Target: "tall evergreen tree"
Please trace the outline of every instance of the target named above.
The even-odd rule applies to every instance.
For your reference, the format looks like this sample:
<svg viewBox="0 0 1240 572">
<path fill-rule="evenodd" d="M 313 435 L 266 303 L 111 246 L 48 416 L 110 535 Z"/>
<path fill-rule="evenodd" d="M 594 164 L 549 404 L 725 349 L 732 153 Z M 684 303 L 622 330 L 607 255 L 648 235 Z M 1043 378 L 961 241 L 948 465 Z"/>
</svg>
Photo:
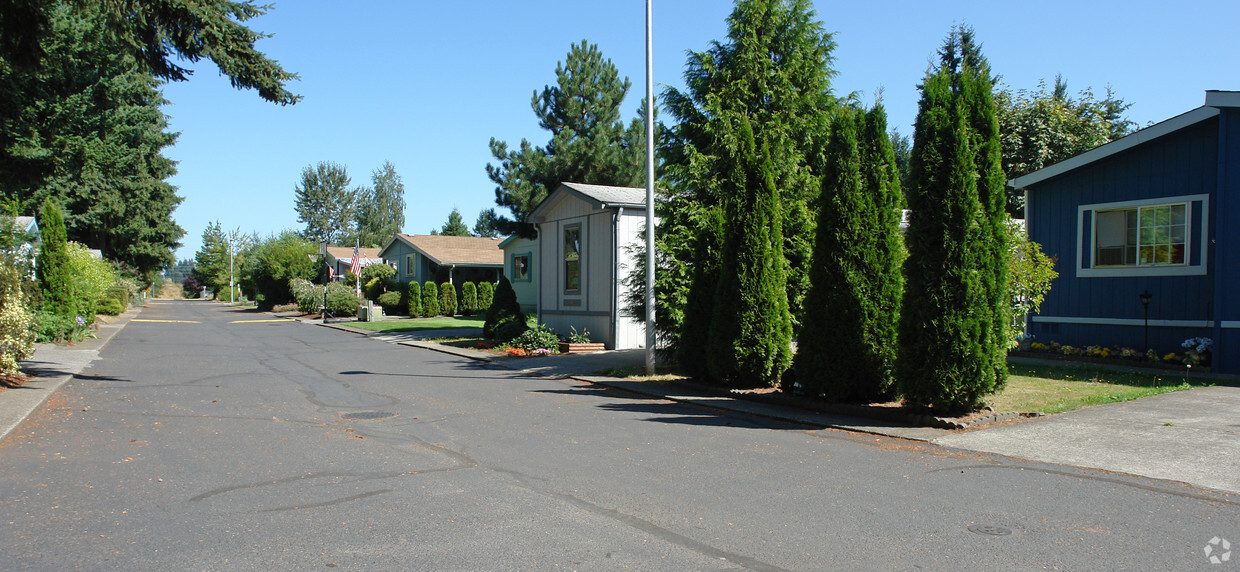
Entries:
<svg viewBox="0 0 1240 572">
<path fill-rule="evenodd" d="M 531 104 L 541 127 L 551 133 L 551 139 L 545 147 L 536 147 L 523 138 L 517 150 L 510 150 L 505 142 L 491 138 L 490 148 L 499 165 L 487 165 L 488 176 L 496 185 L 496 205 L 510 209 L 512 217 L 499 217 L 505 231 L 511 231 L 552 191 L 562 182 L 579 182 L 604 185 L 637 186 L 644 178 L 644 161 L 636 161 L 631 155 L 639 151 L 626 144 L 626 130 L 620 114 L 620 107 L 631 84 L 627 78 L 621 79 L 615 66 L 595 45 L 584 41 L 573 45 L 564 62 L 556 64 L 557 84 L 534 93 Z"/>
<path fill-rule="evenodd" d="M 702 221 L 696 225 L 700 230 L 693 245 L 696 250 L 692 256 L 691 283 L 684 299 L 680 335 L 674 347 L 678 364 L 684 373 L 694 378 L 705 380 L 710 378 L 709 359 L 707 348 L 710 337 L 715 298 L 723 258 L 724 230 L 724 212 L 717 206 L 703 209 L 700 213 Z"/>
<path fill-rule="evenodd" d="M 295 188 L 295 207 L 298 214 L 298 220 L 306 225 L 302 233 L 303 237 L 315 243 L 326 241 L 330 244 L 335 244 L 354 232 L 358 189 L 349 187 L 350 179 L 344 167 L 332 162 L 320 162 L 314 167 L 303 168 L 301 182 Z"/>
<path fill-rule="evenodd" d="M 952 413 L 978 408 L 984 396 L 1001 388 L 1006 379 L 1006 249 L 1003 225 L 1003 177 L 1000 163 L 998 130 L 991 93 L 994 81 L 969 28 L 954 29 L 940 52 L 941 64 L 929 71 L 923 82 L 911 161 L 912 188 L 908 195 L 912 216 L 906 238 L 909 256 L 905 266 L 907 279 L 899 332 L 901 352 L 897 362 L 897 381 L 906 401 Z"/>
<path fill-rule="evenodd" d="M 896 326 L 901 295 L 900 194 L 897 171 L 882 106 L 876 106 L 868 114 L 843 108 L 835 116 L 827 149 L 813 262 L 810 272 L 811 286 L 806 298 L 805 313 L 795 363 L 799 384 L 836 401 L 869 402 L 891 396 L 896 352 Z"/>
<path fill-rule="evenodd" d="M 674 320 L 664 323 L 662 316 L 676 317 L 681 314 L 689 283 L 685 268 L 693 267 L 696 236 L 702 229 L 691 226 L 702 218 L 692 214 L 701 208 L 721 204 L 720 192 L 737 148 L 730 138 L 729 116 L 744 115 L 751 119 L 756 139 L 766 142 L 770 150 L 772 172 L 780 197 L 789 306 L 798 314 L 808 284 L 807 275 L 814 221 L 810 207 L 819 192 L 820 157 L 829 124 L 830 110 L 837 104 L 831 90 L 834 39 L 816 18 L 811 0 L 738 0 L 728 20 L 728 40 L 712 43 L 707 51 L 690 53 L 685 72 L 686 91 L 668 88 L 662 97 L 676 124 L 669 129 L 663 148 L 669 189 L 659 227 L 661 255 L 658 290 L 660 325 L 666 337 L 675 337 L 681 328 Z"/>
<path fill-rule="evenodd" d="M 472 230 L 473 236 L 495 238 L 500 236 L 499 217 L 493 207 L 480 211 Z"/>
<path fill-rule="evenodd" d="M 723 383 L 748 387 L 777 385 L 791 362 L 792 325 L 787 300 L 780 202 L 769 151 L 765 143 L 758 149 L 748 117 L 741 116 L 737 119 L 739 156 L 724 184 L 725 237 L 707 348 L 708 366 L 712 378 Z"/>
<path fill-rule="evenodd" d="M 228 236 L 218 220 L 207 225 L 202 234 L 202 245 L 199 251 L 195 253 L 195 263 L 192 274 L 198 283 L 209 287 L 218 293 L 227 287 L 229 266 Z"/>
<path fill-rule="evenodd" d="M 99 18 L 86 18 L 71 10 L 56 10 L 43 37 L 47 53 L 35 72 L 24 72 L 0 62 L 0 187 L 4 197 L 21 201 L 23 211 L 34 211 L 49 198 L 63 207 L 69 239 L 102 251 L 106 258 L 124 263 L 148 284 L 162 268 L 174 262 L 173 251 L 184 232 L 170 216 L 181 200 L 166 180 L 175 173 L 174 163 L 162 155 L 162 149 L 173 144 L 176 135 L 167 132 L 166 117 L 159 108 L 164 102 L 154 79 L 118 48 Z"/>
<path fill-rule="evenodd" d="M 361 246 L 375 248 L 383 246 L 402 230 L 405 221 L 404 212 L 406 204 L 404 197 L 404 185 L 392 162 L 386 162 L 372 173 L 372 183 L 370 187 L 359 189 L 358 203 L 355 217 L 357 226 L 358 240 Z"/>
<path fill-rule="evenodd" d="M 61 316 L 74 316 L 77 310 L 77 306 L 72 289 L 73 279 L 71 275 L 66 232 L 62 210 L 51 201 L 44 203 L 39 223 L 41 238 L 40 253 L 36 267 L 36 275 L 42 291 L 43 309 Z"/>
<path fill-rule="evenodd" d="M 446 223 L 441 228 L 439 234 L 447 236 L 472 236 L 468 226 L 464 223 L 463 218 L 458 208 L 453 208 Z"/>
</svg>

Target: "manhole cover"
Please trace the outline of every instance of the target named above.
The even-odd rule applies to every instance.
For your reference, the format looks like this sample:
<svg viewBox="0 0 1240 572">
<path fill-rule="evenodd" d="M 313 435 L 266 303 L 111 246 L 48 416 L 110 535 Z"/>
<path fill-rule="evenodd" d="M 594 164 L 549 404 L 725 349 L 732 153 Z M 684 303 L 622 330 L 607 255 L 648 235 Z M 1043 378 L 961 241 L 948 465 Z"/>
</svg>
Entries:
<svg viewBox="0 0 1240 572">
<path fill-rule="evenodd" d="M 1012 535 L 1012 531 L 1002 527 L 986 525 L 973 525 L 968 527 L 968 530 L 972 532 L 985 535 L 1000 536 Z"/>
<path fill-rule="evenodd" d="M 342 417 L 346 419 L 357 420 L 374 420 L 387 418 L 396 416 L 396 413 L 373 411 L 369 411 L 367 412 L 357 412 L 342 414 Z"/>
</svg>

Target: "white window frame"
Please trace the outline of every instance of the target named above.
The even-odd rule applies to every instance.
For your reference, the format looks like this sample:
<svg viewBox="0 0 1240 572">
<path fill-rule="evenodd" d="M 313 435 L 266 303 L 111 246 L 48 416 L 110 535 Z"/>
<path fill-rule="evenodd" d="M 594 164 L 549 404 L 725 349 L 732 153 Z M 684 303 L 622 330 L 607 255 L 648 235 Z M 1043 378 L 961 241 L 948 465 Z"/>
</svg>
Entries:
<svg viewBox="0 0 1240 572">
<path fill-rule="evenodd" d="M 1209 194 L 1197 194 L 1149 199 L 1084 205 L 1079 205 L 1075 222 L 1077 235 L 1075 258 L 1076 257 L 1076 276 L 1084 278 L 1206 275 L 1207 271 L 1209 204 Z M 1124 210 L 1173 205 L 1186 205 L 1185 260 L 1184 264 L 1162 264 L 1097 267 L 1097 211 Z M 1201 249 L 1199 264 L 1193 265 L 1193 203 L 1200 201 L 1202 209 L 1199 232 Z M 1090 236 L 1085 236 L 1083 221 L 1087 211 L 1090 216 Z M 1087 244 L 1090 255 L 1090 268 L 1084 267 L 1082 254 Z"/>
</svg>

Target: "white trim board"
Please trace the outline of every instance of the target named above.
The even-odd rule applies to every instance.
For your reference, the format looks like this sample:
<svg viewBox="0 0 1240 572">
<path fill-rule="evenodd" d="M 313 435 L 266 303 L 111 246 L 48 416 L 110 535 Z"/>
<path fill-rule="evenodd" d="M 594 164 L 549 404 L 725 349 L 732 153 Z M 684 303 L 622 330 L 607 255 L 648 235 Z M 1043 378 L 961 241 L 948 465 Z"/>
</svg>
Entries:
<svg viewBox="0 0 1240 572">
<path fill-rule="evenodd" d="M 1091 325 L 1142 326 L 1146 324 L 1145 320 L 1141 319 L 1100 318 L 1082 317 L 1033 316 L 1029 320 L 1033 322 Z M 1206 328 L 1214 327 L 1214 322 L 1206 320 L 1149 320 L 1148 324 L 1152 327 L 1173 327 Z M 1228 323 L 1233 323 L 1240 328 L 1240 322 L 1223 322 L 1223 327 L 1228 327 Z"/>
</svg>

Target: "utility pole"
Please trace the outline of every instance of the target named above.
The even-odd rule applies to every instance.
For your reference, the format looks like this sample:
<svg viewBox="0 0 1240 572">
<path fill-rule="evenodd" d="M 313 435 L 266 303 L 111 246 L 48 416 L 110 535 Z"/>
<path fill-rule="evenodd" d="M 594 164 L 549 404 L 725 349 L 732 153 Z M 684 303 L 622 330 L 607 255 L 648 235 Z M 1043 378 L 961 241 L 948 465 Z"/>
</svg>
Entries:
<svg viewBox="0 0 1240 572">
<path fill-rule="evenodd" d="M 656 320 L 654 286 L 655 276 L 655 221 L 654 217 L 655 201 L 654 196 L 655 174 L 654 113 L 652 35 L 652 0 L 646 0 L 646 167 L 646 296 L 646 340 L 645 369 L 648 376 L 655 375 Z"/>
</svg>

